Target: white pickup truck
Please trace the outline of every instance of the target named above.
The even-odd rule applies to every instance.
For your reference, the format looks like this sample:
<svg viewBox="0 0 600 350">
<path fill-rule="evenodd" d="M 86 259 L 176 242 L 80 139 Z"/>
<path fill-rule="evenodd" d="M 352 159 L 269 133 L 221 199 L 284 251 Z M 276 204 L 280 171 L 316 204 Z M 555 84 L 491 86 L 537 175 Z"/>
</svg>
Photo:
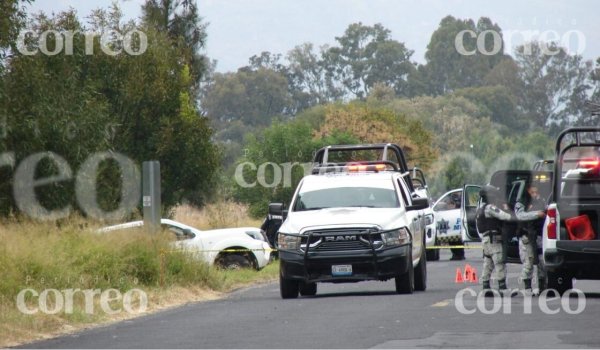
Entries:
<svg viewBox="0 0 600 350">
<path fill-rule="evenodd" d="M 304 177 L 298 185 L 283 223 L 278 234 L 278 243 L 280 262 L 280 290 L 282 298 L 294 298 L 299 295 L 314 295 L 317 291 L 317 282 L 341 283 L 368 280 L 386 280 L 394 278 L 396 291 L 403 294 L 426 289 L 425 219 L 423 210 L 429 207 L 428 198 L 419 198 L 412 186 L 412 182 L 405 162 L 399 146 L 389 145 L 331 146 L 326 150 L 331 152 L 372 149 L 391 149 L 400 155 L 397 161 L 388 160 L 351 162 L 328 162 L 327 157 L 317 165 L 312 175 Z M 283 215 L 283 205 L 271 204 L 272 215 Z"/>
</svg>

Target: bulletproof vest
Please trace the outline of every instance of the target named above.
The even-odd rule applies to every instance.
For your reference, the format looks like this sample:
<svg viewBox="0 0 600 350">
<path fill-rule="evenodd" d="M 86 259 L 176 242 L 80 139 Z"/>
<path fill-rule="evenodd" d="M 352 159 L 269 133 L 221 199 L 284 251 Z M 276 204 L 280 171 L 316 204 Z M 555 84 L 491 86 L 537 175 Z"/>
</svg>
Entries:
<svg viewBox="0 0 600 350">
<path fill-rule="evenodd" d="M 485 206 L 481 206 L 477 211 L 476 218 L 477 227 L 479 232 L 483 233 L 487 231 L 495 231 L 501 234 L 502 224 L 501 220 L 494 218 L 489 218 L 485 217 L 485 207 L 490 204 L 486 204 Z"/>
</svg>

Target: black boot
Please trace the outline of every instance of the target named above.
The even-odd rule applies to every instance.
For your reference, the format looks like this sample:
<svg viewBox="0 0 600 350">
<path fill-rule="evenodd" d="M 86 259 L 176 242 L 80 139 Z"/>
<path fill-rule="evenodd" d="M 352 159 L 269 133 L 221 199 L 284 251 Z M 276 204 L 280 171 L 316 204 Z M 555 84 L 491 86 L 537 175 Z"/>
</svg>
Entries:
<svg viewBox="0 0 600 350">
<path fill-rule="evenodd" d="M 502 292 L 507 290 L 507 286 L 506 281 L 504 278 L 503 280 L 499 280 L 498 282 L 499 286 L 499 290 Z"/>
<path fill-rule="evenodd" d="M 538 279 L 538 283 L 539 293 L 540 293 L 546 289 L 546 282 L 545 278 L 540 278 Z"/>
<path fill-rule="evenodd" d="M 508 289 L 507 287 L 506 280 L 504 279 L 498 281 L 499 285 L 499 291 L 502 296 L 514 297 L 517 293 Z"/>
<path fill-rule="evenodd" d="M 482 284 L 482 292 L 484 293 L 484 297 L 493 297 L 494 295 L 494 294 L 491 288 L 490 282 L 489 280 L 487 281 L 483 281 Z"/>
<path fill-rule="evenodd" d="M 531 296 L 533 295 L 532 286 L 532 280 L 530 279 L 523 279 L 524 288 L 522 292 L 523 296 Z"/>
</svg>

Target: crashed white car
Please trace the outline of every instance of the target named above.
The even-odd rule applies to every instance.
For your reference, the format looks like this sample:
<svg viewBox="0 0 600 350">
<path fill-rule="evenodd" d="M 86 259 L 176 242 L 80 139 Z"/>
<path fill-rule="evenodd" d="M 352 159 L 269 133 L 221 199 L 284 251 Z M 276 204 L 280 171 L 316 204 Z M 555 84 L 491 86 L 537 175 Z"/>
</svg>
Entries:
<svg viewBox="0 0 600 350">
<path fill-rule="evenodd" d="M 161 219 L 161 225 L 164 229 L 174 233 L 177 240 L 174 245 L 183 250 L 199 255 L 202 259 L 211 265 L 217 265 L 224 268 L 231 269 L 247 267 L 253 267 L 259 270 L 266 266 L 270 260 L 271 249 L 263 232 L 258 228 L 250 227 L 232 228 L 202 231 L 193 227 L 168 219 Z M 142 220 L 101 228 L 98 232 L 102 233 L 144 226 Z"/>
</svg>

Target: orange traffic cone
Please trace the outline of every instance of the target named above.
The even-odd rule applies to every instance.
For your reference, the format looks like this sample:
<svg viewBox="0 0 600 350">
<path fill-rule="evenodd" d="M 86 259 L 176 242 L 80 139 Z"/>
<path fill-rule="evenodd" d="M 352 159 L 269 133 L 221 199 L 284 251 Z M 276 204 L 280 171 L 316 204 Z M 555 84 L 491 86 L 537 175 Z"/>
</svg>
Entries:
<svg viewBox="0 0 600 350">
<path fill-rule="evenodd" d="M 466 264 L 465 267 L 464 274 L 464 278 L 465 282 L 470 282 L 472 273 L 472 267 L 468 264 Z"/>
<path fill-rule="evenodd" d="M 471 278 L 471 282 L 474 283 L 478 283 L 477 273 L 475 268 L 473 268 Z"/>
<path fill-rule="evenodd" d="M 463 275 L 460 268 L 457 268 L 456 273 L 455 283 L 464 283 Z"/>
</svg>

